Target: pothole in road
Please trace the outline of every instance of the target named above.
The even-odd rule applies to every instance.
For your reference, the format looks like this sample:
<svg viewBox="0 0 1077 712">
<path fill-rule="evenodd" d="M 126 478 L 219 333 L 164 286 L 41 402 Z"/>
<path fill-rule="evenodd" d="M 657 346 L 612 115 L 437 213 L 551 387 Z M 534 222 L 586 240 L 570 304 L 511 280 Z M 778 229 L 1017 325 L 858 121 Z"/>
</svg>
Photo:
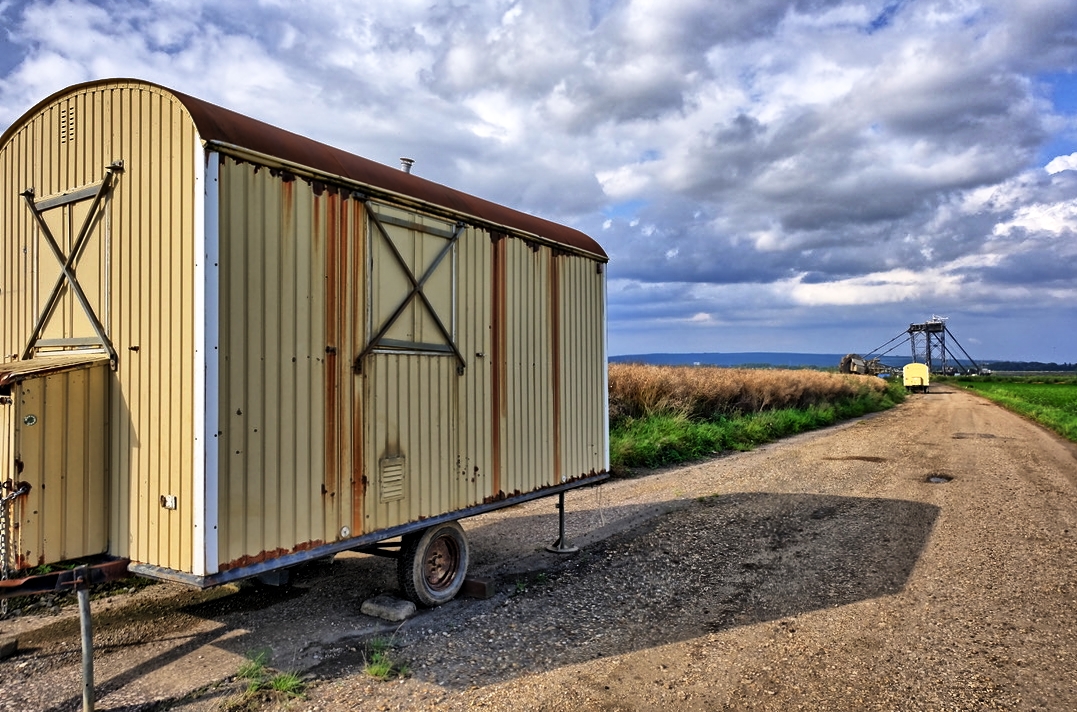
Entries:
<svg viewBox="0 0 1077 712">
<path fill-rule="evenodd" d="M 925 481 L 928 483 L 937 484 L 944 484 L 953 480 L 953 477 L 942 473 L 932 473 L 927 476 Z"/>
</svg>

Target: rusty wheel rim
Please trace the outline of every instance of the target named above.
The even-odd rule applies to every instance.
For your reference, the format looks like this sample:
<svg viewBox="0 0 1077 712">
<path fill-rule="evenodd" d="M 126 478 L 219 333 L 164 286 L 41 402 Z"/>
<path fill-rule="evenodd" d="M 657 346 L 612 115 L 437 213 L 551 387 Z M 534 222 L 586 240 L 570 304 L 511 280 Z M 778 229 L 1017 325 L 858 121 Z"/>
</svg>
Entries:
<svg viewBox="0 0 1077 712">
<path fill-rule="evenodd" d="M 429 587 L 434 590 L 442 590 L 451 586 L 458 570 L 460 559 L 460 551 L 456 540 L 450 536 L 441 536 L 433 541 L 427 551 L 424 563 L 424 571 L 425 579 Z"/>
</svg>

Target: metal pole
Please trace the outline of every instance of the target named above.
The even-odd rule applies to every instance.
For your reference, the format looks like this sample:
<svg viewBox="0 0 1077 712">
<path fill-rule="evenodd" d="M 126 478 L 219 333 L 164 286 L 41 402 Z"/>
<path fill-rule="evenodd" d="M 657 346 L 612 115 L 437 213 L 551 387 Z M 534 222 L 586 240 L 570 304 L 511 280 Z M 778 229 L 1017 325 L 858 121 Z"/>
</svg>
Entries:
<svg viewBox="0 0 1077 712">
<path fill-rule="evenodd" d="M 89 575 L 88 568 L 84 566 L 79 569 L 80 576 L 78 581 L 76 582 L 80 616 L 83 663 L 83 712 L 94 712 L 94 680 L 92 634 L 92 621 L 90 609 L 88 583 Z"/>
<path fill-rule="evenodd" d="M 570 545 L 566 540 L 565 529 L 565 491 L 559 492 L 559 499 L 556 506 L 559 511 L 559 537 L 555 543 L 546 547 L 547 550 L 556 553 L 574 553 L 578 551 L 578 547 Z"/>
</svg>

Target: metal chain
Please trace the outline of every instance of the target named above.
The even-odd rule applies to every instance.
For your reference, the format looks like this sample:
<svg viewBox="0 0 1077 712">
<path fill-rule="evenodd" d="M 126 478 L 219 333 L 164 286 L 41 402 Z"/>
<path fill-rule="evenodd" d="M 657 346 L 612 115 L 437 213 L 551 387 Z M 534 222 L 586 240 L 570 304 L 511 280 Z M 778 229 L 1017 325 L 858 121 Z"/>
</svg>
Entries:
<svg viewBox="0 0 1077 712">
<path fill-rule="evenodd" d="M 9 546 L 8 542 L 9 536 L 9 505 L 6 495 L 0 507 L 0 579 L 7 580 L 10 574 L 9 551 Z M 0 616 L 6 617 L 8 610 L 8 601 L 5 596 L 0 602 Z"/>
<path fill-rule="evenodd" d="M 11 502 L 20 496 L 28 493 L 30 489 L 29 485 L 24 483 L 19 488 L 0 498 L 0 580 L 6 580 L 10 577 L 11 569 L 9 546 L 9 527 Z M 8 609 L 8 602 L 5 598 L 0 600 L 0 616 L 6 616 Z M 11 489 L 12 485 L 11 480 L 2 484 L 4 488 Z"/>
</svg>

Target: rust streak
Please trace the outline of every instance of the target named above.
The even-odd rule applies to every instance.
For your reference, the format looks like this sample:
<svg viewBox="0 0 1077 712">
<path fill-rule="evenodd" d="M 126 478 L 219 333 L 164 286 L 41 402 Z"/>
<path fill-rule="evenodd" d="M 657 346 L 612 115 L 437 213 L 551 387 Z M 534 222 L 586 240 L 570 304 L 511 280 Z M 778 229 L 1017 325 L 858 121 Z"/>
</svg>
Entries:
<svg viewBox="0 0 1077 712">
<path fill-rule="evenodd" d="M 361 352 L 365 336 L 363 329 L 365 323 L 362 317 L 360 295 L 364 293 L 363 284 L 365 207 L 358 199 L 352 203 L 351 244 L 351 262 L 350 307 L 347 312 L 351 320 L 350 326 L 351 346 L 347 354 L 349 358 Z M 365 475 L 363 428 L 363 387 L 366 379 L 354 374 L 351 381 L 353 391 L 352 418 L 352 486 L 353 490 L 352 509 L 352 529 L 353 537 L 365 532 L 364 523 L 365 500 L 367 479 Z"/>
<path fill-rule="evenodd" d="M 315 255 L 320 251 L 320 216 L 321 198 L 316 194 L 311 194 L 311 218 L 312 222 L 311 229 L 311 244 L 312 250 Z"/>
<path fill-rule="evenodd" d="M 326 211 L 325 232 L 325 320 L 326 345 L 325 406 L 325 466 L 323 491 L 331 497 L 336 495 L 340 456 L 338 422 L 339 383 L 337 346 L 339 341 L 341 313 L 339 294 L 341 254 L 340 197 L 331 191 L 324 200 Z"/>
<path fill-rule="evenodd" d="M 289 181 L 284 181 L 281 183 L 282 215 L 282 221 L 283 231 L 286 235 L 290 234 L 294 217 L 294 202 L 295 198 L 294 191 L 294 183 Z"/>
<path fill-rule="evenodd" d="M 290 549 L 279 548 L 271 550 L 266 550 L 253 555 L 245 555 L 228 562 L 222 563 L 219 567 L 221 571 L 226 571 L 249 566 L 280 558 L 286 555 L 310 550 L 323 545 L 325 542 L 318 540 L 303 542 Z"/>
</svg>

